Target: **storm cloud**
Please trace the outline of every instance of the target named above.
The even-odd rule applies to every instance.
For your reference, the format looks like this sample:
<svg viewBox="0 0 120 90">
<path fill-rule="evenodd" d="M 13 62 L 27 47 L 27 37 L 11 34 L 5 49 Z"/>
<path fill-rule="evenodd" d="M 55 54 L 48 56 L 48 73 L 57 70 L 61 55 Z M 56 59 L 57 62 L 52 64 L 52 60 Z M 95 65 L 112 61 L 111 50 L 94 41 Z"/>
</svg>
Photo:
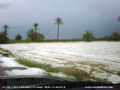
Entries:
<svg viewBox="0 0 120 90">
<path fill-rule="evenodd" d="M 60 17 L 64 23 L 63 25 L 60 25 L 60 39 L 75 38 L 82 38 L 82 34 L 87 30 L 89 30 L 93 32 L 96 38 L 97 37 L 102 37 L 108 35 L 109 35 L 114 31 L 120 31 L 120 25 L 118 21 L 118 16 L 120 16 L 120 1 L 118 0 L 1 0 L 2 2 L 0 3 L 7 3 L 4 5 L 2 7 L 0 4 L 0 8 L 6 7 L 4 10 L 0 9 L 0 21 L 1 19 L 0 26 L 0 32 L 4 30 L 2 27 L 3 26 L 6 24 L 10 27 L 8 30 L 9 38 L 14 39 L 14 37 L 18 34 L 19 34 L 24 38 L 22 39 L 26 39 L 28 29 L 34 28 L 33 24 L 36 23 L 38 23 L 39 24 L 37 32 L 44 34 L 45 38 L 48 39 L 49 39 L 50 36 L 48 35 L 51 35 L 51 38 L 57 38 L 57 26 L 54 24 L 57 17 Z M 6 4 L 10 5 L 9 9 L 8 7 Z M 52 32 L 51 33 L 51 34 L 48 33 Z"/>
<path fill-rule="evenodd" d="M 2 3 L 0 3 L 0 9 L 4 9 L 9 7 L 10 5 Z"/>
</svg>

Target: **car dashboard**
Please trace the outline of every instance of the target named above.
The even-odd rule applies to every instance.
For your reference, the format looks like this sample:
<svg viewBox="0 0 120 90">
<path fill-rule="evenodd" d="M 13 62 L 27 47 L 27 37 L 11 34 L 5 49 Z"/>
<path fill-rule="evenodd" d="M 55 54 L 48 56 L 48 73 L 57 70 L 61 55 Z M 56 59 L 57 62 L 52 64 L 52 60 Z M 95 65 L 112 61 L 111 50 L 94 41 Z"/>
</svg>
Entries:
<svg viewBox="0 0 120 90">
<path fill-rule="evenodd" d="M 36 76 L 35 75 L 31 76 L 12 76 L 4 77 L 0 77 L 0 90 L 15 90 L 20 89 L 18 90 L 23 89 L 21 90 L 26 89 L 47 89 L 51 90 L 49 89 L 54 90 L 54 89 L 57 90 L 87 90 L 85 89 L 90 90 L 108 90 L 106 89 L 110 90 L 114 90 L 112 89 L 119 90 L 120 88 L 120 84 L 115 84 L 117 85 L 111 84 L 109 84 L 97 81 L 79 81 L 71 80 L 64 78 L 60 78 L 47 75 L 45 76 L 38 76 L 40 75 Z"/>
</svg>

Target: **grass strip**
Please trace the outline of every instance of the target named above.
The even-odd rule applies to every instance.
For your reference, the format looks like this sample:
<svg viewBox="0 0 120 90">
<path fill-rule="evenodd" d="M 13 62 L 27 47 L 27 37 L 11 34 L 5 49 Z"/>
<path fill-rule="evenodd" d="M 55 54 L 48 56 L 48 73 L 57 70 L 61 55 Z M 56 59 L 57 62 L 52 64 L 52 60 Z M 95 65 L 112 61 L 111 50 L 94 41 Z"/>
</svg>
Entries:
<svg viewBox="0 0 120 90">
<path fill-rule="evenodd" d="M 36 62 L 30 61 L 23 59 L 16 59 L 16 61 L 20 64 L 30 67 L 33 67 L 43 69 L 47 71 L 47 72 L 51 72 L 49 73 L 48 73 L 44 73 L 47 75 L 51 75 L 50 73 L 54 73 L 58 73 L 61 72 L 65 73 L 65 75 L 70 79 L 74 79 L 72 77 L 76 78 L 75 79 L 75 80 L 82 81 L 92 81 L 89 79 L 92 79 L 106 83 L 112 83 L 106 80 L 103 80 L 99 78 L 94 78 L 96 77 L 92 76 L 86 72 L 80 69 L 75 69 L 74 66 L 70 68 L 66 67 L 56 67 L 54 68 L 50 65 L 41 64 Z"/>
<path fill-rule="evenodd" d="M 43 69 L 47 71 L 47 72 L 54 73 L 63 72 L 64 73 L 69 77 L 75 77 L 75 80 L 85 80 L 88 79 L 86 80 L 90 79 L 90 75 L 86 73 L 86 72 L 82 70 L 78 70 L 72 67 L 73 68 L 59 67 L 54 68 L 50 65 L 47 65 L 34 62 L 26 60 L 20 59 L 16 59 L 16 61 L 20 64 L 30 67 L 33 67 Z"/>
<path fill-rule="evenodd" d="M 51 66 L 49 65 L 42 64 L 38 64 L 34 62 L 26 60 L 20 59 L 16 59 L 16 61 L 20 64 L 30 67 L 33 67 L 43 69 L 47 71 L 48 72 L 50 72 Z"/>
<path fill-rule="evenodd" d="M 15 57 L 17 56 L 15 55 L 9 51 L 0 47 L 1 52 L 2 51 L 10 54 L 10 56 Z"/>
<path fill-rule="evenodd" d="M 15 59 L 18 63 L 24 65 L 28 67 L 37 68 L 43 69 L 47 71 L 46 74 L 45 72 L 45 74 L 50 75 L 52 75 L 50 73 L 54 73 L 58 73 L 63 71 L 61 70 L 57 70 L 56 68 L 52 68 L 52 66 L 48 64 L 47 65 L 45 64 L 41 64 L 33 61 L 29 61 L 25 59 Z M 64 72 L 65 74 L 69 79 L 73 79 L 74 76 L 68 73 L 68 74 Z M 49 72 L 51 72 L 49 73 L 48 74 L 47 72 Z M 66 70 L 66 69 L 65 68 L 65 70 Z"/>
</svg>

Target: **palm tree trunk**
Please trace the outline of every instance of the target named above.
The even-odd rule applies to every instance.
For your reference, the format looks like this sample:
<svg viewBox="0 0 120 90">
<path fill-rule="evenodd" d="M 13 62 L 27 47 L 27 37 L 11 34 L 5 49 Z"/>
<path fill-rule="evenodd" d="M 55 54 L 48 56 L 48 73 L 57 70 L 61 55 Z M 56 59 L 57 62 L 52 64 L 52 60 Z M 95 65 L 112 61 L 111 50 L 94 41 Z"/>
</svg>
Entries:
<svg viewBox="0 0 120 90">
<path fill-rule="evenodd" d="M 57 36 L 57 40 L 59 40 L 59 23 L 58 25 L 58 31 Z"/>
</svg>

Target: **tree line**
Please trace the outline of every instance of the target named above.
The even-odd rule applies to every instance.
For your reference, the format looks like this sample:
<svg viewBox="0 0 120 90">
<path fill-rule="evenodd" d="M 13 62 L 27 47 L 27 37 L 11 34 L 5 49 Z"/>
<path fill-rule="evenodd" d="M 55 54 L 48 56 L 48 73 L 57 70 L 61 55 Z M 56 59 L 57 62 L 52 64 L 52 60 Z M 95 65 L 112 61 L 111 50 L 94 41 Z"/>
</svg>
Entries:
<svg viewBox="0 0 120 90">
<path fill-rule="evenodd" d="M 103 37 L 95 38 L 93 34 L 94 33 L 88 30 L 86 30 L 86 32 L 81 35 L 83 36 L 82 39 L 79 39 L 87 42 L 91 41 L 95 41 L 106 40 L 111 41 L 112 40 L 116 41 L 120 40 L 120 36 L 119 32 L 113 32 L 112 35 Z M 28 29 L 27 36 L 26 40 L 33 41 L 41 41 L 45 39 L 44 35 L 37 32 L 38 31 L 36 30 L 40 28 L 37 28 L 39 24 L 38 23 L 34 23 L 34 30 L 32 27 L 29 31 Z M 0 32 L 0 43 L 8 43 L 9 39 L 7 36 L 8 35 L 7 30 L 8 28 L 9 30 L 9 26 L 8 25 L 4 25 L 3 28 L 6 30 L 4 32 Z M 55 23 L 54 24 L 58 25 L 57 36 L 57 42 L 59 39 L 59 27 L 62 23 L 63 25 L 62 19 L 58 17 L 58 18 L 55 19 Z M 18 33 L 16 37 L 15 35 L 15 40 L 22 40 L 22 36 L 19 34 Z M 119 15 L 118 20 L 120 23 L 120 17 Z M 77 38 L 76 41 L 78 41 Z"/>
<path fill-rule="evenodd" d="M 108 36 L 101 37 L 97 38 L 95 38 L 92 32 L 88 31 L 86 31 L 83 35 L 83 40 L 87 41 L 85 42 L 94 41 L 120 41 L 120 36 L 119 32 L 113 32 L 112 35 Z"/>
<path fill-rule="evenodd" d="M 35 29 L 35 32 L 32 27 L 29 31 L 28 29 L 27 36 L 27 38 L 25 39 L 32 41 L 40 41 L 44 39 L 45 39 L 44 35 L 37 32 L 36 33 L 37 29 L 40 29 L 38 28 L 37 28 L 39 24 L 38 23 L 34 23 L 34 25 L 33 25 Z M 7 43 L 9 40 L 8 36 L 7 38 L 8 33 L 7 35 L 7 29 L 9 29 L 9 26 L 8 25 L 4 25 L 3 28 L 6 30 L 4 32 L 0 32 L 0 43 Z M 59 38 L 59 25 L 64 23 L 60 21 L 62 21 L 61 18 L 58 18 L 54 20 L 56 21 L 55 24 L 58 25 L 58 30 L 57 37 L 57 41 Z M 16 37 L 15 35 L 15 40 L 22 40 L 22 36 L 19 34 L 18 33 Z"/>
<path fill-rule="evenodd" d="M 33 25 L 35 29 L 35 31 L 34 30 L 32 27 L 30 31 L 29 29 L 27 33 L 27 38 L 25 39 L 29 39 L 31 41 L 39 41 L 45 39 L 44 35 L 37 32 L 36 31 L 36 30 L 40 28 L 37 28 L 39 24 L 37 23 L 36 23 Z M 8 28 L 9 30 L 9 26 L 8 25 L 4 25 L 3 28 L 6 30 L 2 32 L 0 32 L 0 43 L 8 43 L 9 41 L 9 39 L 7 35 L 8 35 L 7 30 Z M 15 40 L 19 40 L 17 41 L 22 40 L 22 36 L 19 34 L 18 33 L 15 37 Z"/>
</svg>

